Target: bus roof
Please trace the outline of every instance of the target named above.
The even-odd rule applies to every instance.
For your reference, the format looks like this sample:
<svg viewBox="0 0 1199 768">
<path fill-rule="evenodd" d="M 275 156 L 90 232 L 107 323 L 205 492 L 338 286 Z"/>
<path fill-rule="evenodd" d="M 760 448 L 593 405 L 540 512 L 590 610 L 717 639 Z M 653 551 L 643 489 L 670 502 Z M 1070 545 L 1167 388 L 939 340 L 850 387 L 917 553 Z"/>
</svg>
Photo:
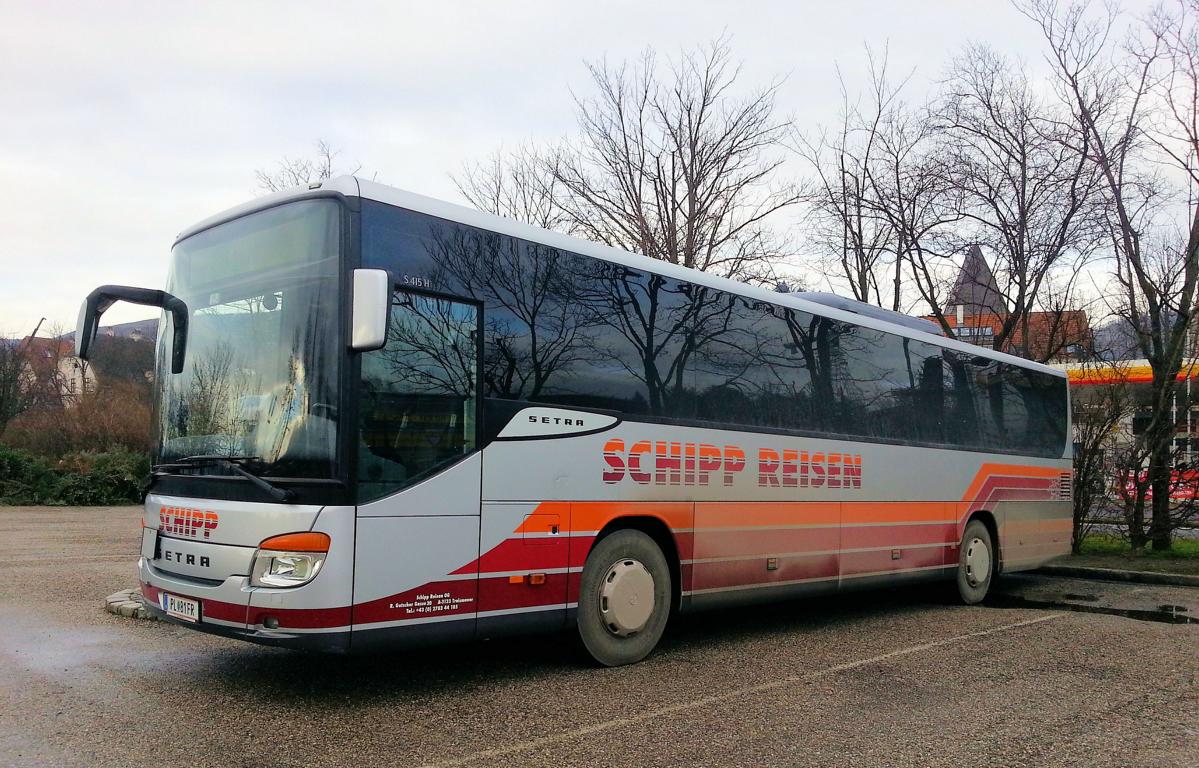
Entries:
<svg viewBox="0 0 1199 768">
<path fill-rule="evenodd" d="M 912 324 L 895 322 L 878 316 L 880 312 L 859 313 L 790 293 L 781 293 L 545 229 L 464 206 L 451 203 L 352 176 L 343 176 L 271 194 L 226 210 L 202 221 L 180 233 L 176 243 L 200 231 L 252 212 L 293 200 L 324 196 L 333 193 L 376 201 L 435 217 L 538 243 L 598 259 L 735 294 L 797 309 L 812 314 L 840 320 L 966 353 L 1013 364 L 1066 378 L 1065 371 L 1022 358 L 920 330 Z M 843 298 L 848 307 L 855 302 Z"/>
</svg>

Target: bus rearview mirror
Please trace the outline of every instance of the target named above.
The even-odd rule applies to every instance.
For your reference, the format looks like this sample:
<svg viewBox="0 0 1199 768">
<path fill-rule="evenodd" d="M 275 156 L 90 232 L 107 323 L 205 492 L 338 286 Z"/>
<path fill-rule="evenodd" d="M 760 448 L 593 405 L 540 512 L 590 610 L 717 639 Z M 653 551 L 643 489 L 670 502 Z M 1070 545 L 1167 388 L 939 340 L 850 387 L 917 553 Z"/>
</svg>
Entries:
<svg viewBox="0 0 1199 768">
<path fill-rule="evenodd" d="M 75 356 L 82 360 L 88 360 L 90 352 L 90 348 L 96 334 L 96 325 L 98 321 L 98 315 L 90 309 L 90 299 L 85 299 L 82 303 L 79 310 L 74 341 L 75 345 Z"/>
<path fill-rule="evenodd" d="M 377 269 L 355 269 L 353 273 L 352 287 L 351 350 L 361 352 L 380 349 L 385 345 L 391 294 L 391 280 L 388 271 Z"/>
<path fill-rule="evenodd" d="M 82 360 L 87 360 L 98 330 L 99 319 L 106 310 L 119 301 L 143 305 L 159 307 L 171 313 L 173 330 L 172 349 L 172 373 L 181 373 L 184 363 L 189 314 L 186 303 L 177 297 L 165 291 L 117 285 L 104 285 L 92 291 L 84 301 L 78 316 L 75 339 L 76 356 Z"/>
</svg>

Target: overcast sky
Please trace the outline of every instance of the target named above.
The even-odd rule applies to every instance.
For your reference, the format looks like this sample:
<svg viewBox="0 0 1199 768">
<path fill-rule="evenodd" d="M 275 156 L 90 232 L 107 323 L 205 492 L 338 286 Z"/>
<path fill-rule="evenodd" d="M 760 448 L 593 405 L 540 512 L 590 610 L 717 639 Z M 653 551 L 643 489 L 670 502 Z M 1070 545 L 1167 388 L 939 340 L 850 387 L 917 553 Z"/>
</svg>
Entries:
<svg viewBox="0 0 1199 768">
<path fill-rule="evenodd" d="M 910 0 L 903 2 L 635 2 L 572 4 L 560 2 L 312 3 L 64 3 L 0 1 L 0 335 L 25 335 L 41 318 L 70 327 L 82 296 L 101 283 L 162 287 L 174 235 L 192 223 L 256 195 L 254 172 L 287 156 L 306 155 L 318 137 L 332 142 L 348 165 L 360 164 L 387 184 L 460 202 L 448 174 L 504 144 L 555 139 L 570 132 L 573 122 L 571 92 L 588 86 L 583 60 L 629 58 L 649 46 L 670 55 L 728 32 L 748 86 L 785 75 L 779 106 L 809 129 L 834 118 L 838 105 L 835 67 L 838 63 L 851 81 L 863 82 L 864 45 L 889 46 L 893 72 L 916 71 L 911 94 L 917 99 L 966 41 L 983 41 L 1040 67 L 1040 43 L 1033 27 L 1005 2 Z M 145 308 L 117 307 L 105 316 L 106 324 L 151 316 Z"/>
</svg>

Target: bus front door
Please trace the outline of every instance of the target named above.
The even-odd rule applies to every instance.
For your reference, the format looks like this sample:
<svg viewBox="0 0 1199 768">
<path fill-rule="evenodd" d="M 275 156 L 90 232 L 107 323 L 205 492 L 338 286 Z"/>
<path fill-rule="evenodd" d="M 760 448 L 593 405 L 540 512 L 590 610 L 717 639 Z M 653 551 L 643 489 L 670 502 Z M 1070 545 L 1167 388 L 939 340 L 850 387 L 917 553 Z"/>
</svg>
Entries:
<svg viewBox="0 0 1199 768">
<path fill-rule="evenodd" d="M 482 459 L 478 448 L 481 312 L 477 305 L 422 293 L 398 290 L 393 295 L 385 347 L 362 355 L 359 400 L 358 494 L 352 647 L 355 651 L 373 647 L 431 644 L 474 635 L 478 604 L 478 572 Z"/>
</svg>

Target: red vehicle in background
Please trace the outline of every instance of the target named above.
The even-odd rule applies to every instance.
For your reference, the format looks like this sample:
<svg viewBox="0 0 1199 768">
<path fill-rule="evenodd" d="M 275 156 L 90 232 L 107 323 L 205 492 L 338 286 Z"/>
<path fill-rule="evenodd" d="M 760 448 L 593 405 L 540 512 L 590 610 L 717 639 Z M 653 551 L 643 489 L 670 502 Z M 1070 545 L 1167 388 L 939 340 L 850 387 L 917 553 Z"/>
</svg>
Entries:
<svg viewBox="0 0 1199 768">
<path fill-rule="evenodd" d="M 1171 474 L 1170 487 L 1170 497 L 1173 502 L 1187 502 L 1194 501 L 1199 495 L 1199 470 L 1190 468 L 1173 470 Z M 1131 473 L 1122 473 L 1117 481 L 1117 491 L 1125 502 L 1131 502 L 1137 495 L 1138 486 L 1144 486 L 1145 490 L 1144 498 L 1150 501 L 1153 497 L 1152 487 L 1148 485 L 1148 471 L 1144 470 L 1137 474 L 1136 479 L 1132 477 Z"/>
</svg>

